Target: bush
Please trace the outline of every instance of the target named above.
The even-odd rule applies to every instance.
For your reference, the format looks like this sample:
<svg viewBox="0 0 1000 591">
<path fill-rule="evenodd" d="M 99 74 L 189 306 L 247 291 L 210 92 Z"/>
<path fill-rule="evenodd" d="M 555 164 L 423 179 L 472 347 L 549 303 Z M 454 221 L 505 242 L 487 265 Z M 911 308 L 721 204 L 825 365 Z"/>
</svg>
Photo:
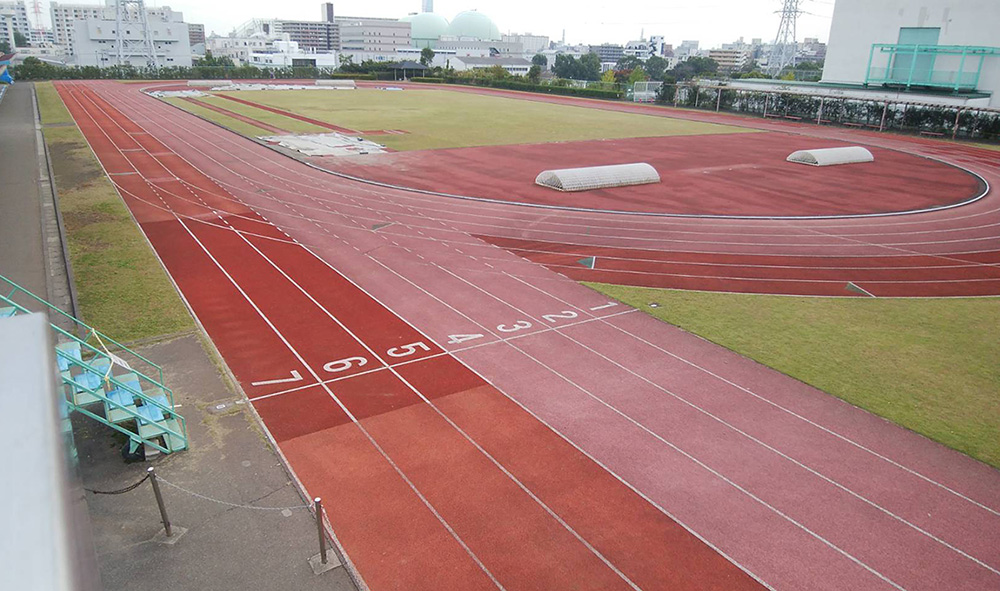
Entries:
<svg viewBox="0 0 1000 591">
<path fill-rule="evenodd" d="M 536 84 L 514 80 L 502 80 L 475 78 L 446 78 L 445 82 L 453 84 L 460 84 L 539 93 L 611 100 L 621 100 L 624 92 L 619 91 Z"/>
<path fill-rule="evenodd" d="M 409 79 L 412 82 L 424 83 L 441 84 L 447 81 L 442 77 L 413 77 Z"/>
</svg>

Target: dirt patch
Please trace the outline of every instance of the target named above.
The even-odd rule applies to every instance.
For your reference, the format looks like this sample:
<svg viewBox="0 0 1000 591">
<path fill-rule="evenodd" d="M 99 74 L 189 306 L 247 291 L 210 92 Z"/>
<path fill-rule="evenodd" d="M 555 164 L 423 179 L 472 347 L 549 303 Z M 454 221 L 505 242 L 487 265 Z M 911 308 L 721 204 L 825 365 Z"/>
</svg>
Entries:
<svg viewBox="0 0 1000 591">
<path fill-rule="evenodd" d="M 88 148 L 82 142 L 68 141 L 54 141 L 49 143 L 50 156 L 53 162 L 58 164 L 54 169 L 57 185 L 61 187 L 84 187 L 92 184 L 103 177 L 103 172 L 99 167 L 95 167 L 91 158 L 88 158 Z"/>
</svg>

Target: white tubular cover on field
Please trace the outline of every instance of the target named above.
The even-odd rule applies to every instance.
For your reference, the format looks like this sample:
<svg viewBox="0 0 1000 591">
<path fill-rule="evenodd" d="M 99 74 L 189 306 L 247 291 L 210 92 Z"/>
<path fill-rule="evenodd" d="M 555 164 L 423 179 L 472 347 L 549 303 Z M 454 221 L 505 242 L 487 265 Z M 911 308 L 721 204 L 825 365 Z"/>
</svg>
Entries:
<svg viewBox="0 0 1000 591">
<path fill-rule="evenodd" d="M 788 156 L 786 161 L 817 166 L 823 166 L 869 162 L 873 162 L 874 158 L 870 151 L 865 148 L 857 146 L 804 150 L 797 151 Z"/>
<path fill-rule="evenodd" d="M 660 182 L 660 176 L 652 166 L 646 163 L 632 163 L 626 164 L 552 170 L 543 171 L 535 179 L 536 184 L 562 191 L 571 192 Z"/>
</svg>

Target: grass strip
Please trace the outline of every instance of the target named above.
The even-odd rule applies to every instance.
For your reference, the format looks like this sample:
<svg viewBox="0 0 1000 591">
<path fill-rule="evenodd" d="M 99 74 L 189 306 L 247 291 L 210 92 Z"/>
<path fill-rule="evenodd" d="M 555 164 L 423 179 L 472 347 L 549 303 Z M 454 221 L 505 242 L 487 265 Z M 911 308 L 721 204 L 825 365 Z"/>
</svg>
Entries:
<svg viewBox="0 0 1000 591">
<path fill-rule="evenodd" d="M 38 82 L 36 86 L 41 118 L 46 127 L 44 133 L 53 167 L 79 302 L 81 319 L 120 342 L 126 342 L 169 335 L 192 329 L 194 323 L 169 278 L 92 152 L 83 135 L 75 125 L 64 125 L 74 121 L 51 82 Z"/>
</svg>

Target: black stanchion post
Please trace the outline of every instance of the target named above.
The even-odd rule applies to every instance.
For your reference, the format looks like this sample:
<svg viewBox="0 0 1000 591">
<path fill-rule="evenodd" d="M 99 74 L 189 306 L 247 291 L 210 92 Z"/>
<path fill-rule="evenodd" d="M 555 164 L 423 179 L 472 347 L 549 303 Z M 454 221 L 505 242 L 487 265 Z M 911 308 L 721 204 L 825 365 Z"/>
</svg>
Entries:
<svg viewBox="0 0 1000 591">
<path fill-rule="evenodd" d="M 323 524 L 323 516 L 322 501 L 320 497 L 316 497 L 314 500 L 315 513 L 318 533 L 320 552 L 320 556 L 322 564 L 326 565 L 328 561 L 327 555 L 326 540 Z"/>
<path fill-rule="evenodd" d="M 170 538 L 172 534 L 170 522 L 166 511 L 165 506 L 154 469 L 153 467 L 149 467 L 147 470 L 152 486 L 161 517 L 164 526 L 166 537 Z"/>
</svg>

